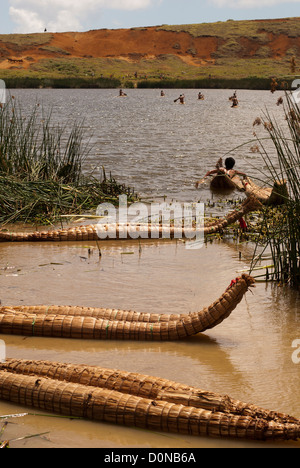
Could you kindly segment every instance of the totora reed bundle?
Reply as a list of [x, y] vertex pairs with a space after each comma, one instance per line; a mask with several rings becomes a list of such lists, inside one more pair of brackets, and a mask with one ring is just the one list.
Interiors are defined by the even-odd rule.
[[198, 388], [161, 378], [113, 369], [102, 368], [97, 366], [78, 365], [44, 361], [38, 361], [14, 359], [9, 359], [0, 366], [0, 370], [4, 370], [16, 374], [35, 375], [60, 381], [64, 381], [111, 390], [151, 399], [157, 399], [218, 412], [229, 413], [283, 423], [300, 424], [299, 420], [289, 415], [267, 410], [259, 407], [236, 400], [228, 396], [202, 390]]
[[200, 436], [223, 437], [262, 440], [296, 440], [300, 438], [300, 421], [290, 416], [268, 411], [230, 398], [167, 380], [143, 375], [89, 366], [53, 363], [42, 361], [25, 361], [10, 359], [0, 366], [0, 399], [42, 410], [78, 418], [82, 418], [153, 430]]
[[[37, 336], [84, 339], [119, 340], [169, 341], [182, 339], [203, 332], [216, 326], [223, 322], [239, 304], [249, 289], [254, 283], [254, 279], [247, 274], [234, 280], [221, 297], [210, 306], [198, 312], [187, 314], [177, 315], [137, 314], [133, 312], [131, 314], [135, 321], [127, 321], [128, 311], [113, 311], [115, 318], [95, 318], [89, 315], [91, 309], [86, 309], [87, 315], [65, 315], [66, 308], [71, 314], [73, 308], [62, 307], [61, 311], [63, 315], [58, 314], [60, 309], [57, 305], [51, 311], [51, 307], [32, 307], [18, 308], [4, 307], [0, 308], [0, 333], [14, 335]], [[74, 307], [75, 313], [78, 308]]]
[[[139, 235], [144, 238], [163, 238], [163, 225], [158, 226], [149, 224], [136, 224], [132, 225], [128, 224], [100, 224], [82, 226], [66, 229], [60, 229], [52, 231], [44, 231], [28, 233], [12, 233], [0, 231], [0, 242], [39, 242], [50, 241], [54, 242], [73, 241], [96, 241], [100, 239], [110, 239], [114, 238], [118, 239], [135, 238]], [[252, 211], [260, 209], [261, 205], [259, 201], [254, 197], [248, 197], [239, 208], [230, 213], [225, 217], [199, 230], [195, 228], [185, 229], [171, 226], [169, 234], [171, 238], [180, 238], [184, 235], [189, 238], [193, 238], [198, 232], [202, 232], [206, 235], [213, 234], [223, 230], [230, 225], [233, 224]]]

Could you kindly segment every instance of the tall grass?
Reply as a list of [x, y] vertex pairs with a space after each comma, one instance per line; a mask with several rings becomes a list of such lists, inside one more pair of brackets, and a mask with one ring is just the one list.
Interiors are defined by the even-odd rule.
[[[273, 271], [271, 275], [271, 279], [291, 284], [295, 288], [300, 289], [300, 172], [300, 109], [290, 93], [286, 92], [286, 99], [284, 105], [284, 111], [287, 124], [287, 128], [283, 129], [266, 113], [268, 123], [265, 127], [276, 150], [277, 157], [276, 162], [268, 153], [261, 142], [261, 152], [264, 163], [270, 176], [271, 184], [275, 181], [286, 179], [288, 186], [289, 195], [284, 206], [276, 210], [265, 209], [259, 240], [252, 263], [253, 268], [266, 252], [270, 251], [273, 261]], [[257, 253], [260, 247], [263, 247], [259, 255]]]
[[133, 198], [131, 190], [122, 185], [117, 183], [113, 177], [107, 178], [104, 169], [102, 181], [83, 173], [83, 164], [91, 148], [88, 143], [84, 143], [83, 123], [75, 123], [69, 128], [52, 124], [52, 112], [45, 113], [38, 105], [34, 106], [32, 111], [25, 114], [12, 96], [6, 104], [0, 106], [0, 223], [21, 221], [54, 222], [63, 214], [76, 214], [96, 208], [103, 201], [117, 202], [118, 195], [124, 193]]
[[74, 123], [68, 135], [66, 135], [66, 128], [58, 125], [52, 126], [51, 111], [47, 114], [36, 105], [29, 115], [25, 115], [13, 97], [2, 108], [0, 114], [0, 174], [14, 176], [23, 180], [34, 181], [49, 180], [78, 183], [81, 176], [83, 159], [87, 154], [87, 147], [83, 147], [83, 136], [82, 123]]

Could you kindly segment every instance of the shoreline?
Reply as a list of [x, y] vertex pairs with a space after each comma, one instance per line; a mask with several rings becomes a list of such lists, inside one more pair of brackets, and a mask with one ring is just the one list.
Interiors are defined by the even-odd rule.
[[[5, 81], [7, 89], [116, 89], [120, 88], [135, 89], [197, 89], [228, 89], [259, 90], [270, 90], [273, 77], [267, 78], [259, 77], [237, 78], [216, 78], [212, 77], [196, 79], [170, 79], [131, 81], [122, 82], [118, 79], [102, 78], [95, 78], [91, 79], [81, 78], [75, 78], [21, 77], [5, 77]], [[296, 77], [282, 77], [276, 79], [278, 83], [285, 83], [286, 88], [290, 89], [293, 81]]]

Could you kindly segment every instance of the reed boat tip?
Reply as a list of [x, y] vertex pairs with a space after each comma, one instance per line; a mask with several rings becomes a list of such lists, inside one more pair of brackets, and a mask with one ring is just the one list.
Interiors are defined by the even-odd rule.
[[234, 285], [236, 285], [244, 283], [246, 284], [248, 290], [251, 287], [255, 287], [255, 279], [251, 276], [247, 274], [243, 274], [242, 276], [237, 278], [233, 280], [227, 290], [231, 289]]
[[255, 287], [255, 283], [256, 283], [255, 279], [250, 275], [246, 274], [244, 274], [243, 273], [242, 278], [246, 283], [249, 288], [251, 287]]

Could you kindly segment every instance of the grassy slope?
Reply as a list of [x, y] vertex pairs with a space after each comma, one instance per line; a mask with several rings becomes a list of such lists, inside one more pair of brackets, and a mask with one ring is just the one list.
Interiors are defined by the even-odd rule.
[[158, 28], [177, 32], [182, 31], [188, 32], [195, 37], [204, 36], [210, 36], [228, 39], [234, 37], [238, 38], [243, 36], [258, 39], [264, 42], [266, 39], [266, 33], [280, 34], [284, 34], [290, 37], [300, 37], [299, 22], [299, 18], [285, 18], [287, 19], [277, 20], [237, 21], [229, 20], [225, 22], [207, 23], [175, 26], [164, 25]]
[[[191, 80], [206, 79], [210, 76], [217, 79], [228, 78], [234, 79], [257, 78], [269, 78], [274, 75], [282, 79], [291, 78], [291, 59], [295, 55], [297, 67], [294, 73], [299, 73], [299, 63], [296, 58], [300, 56], [300, 17], [282, 20], [256, 21], [234, 21], [174, 26], [165, 25], [152, 29], [159, 31], [168, 31], [176, 34], [184, 32], [189, 34], [192, 38], [209, 37], [217, 38], [218, 48], [211, 55], [211, 60], [197, 61], [191, 50], [184, 60], [173, 47], [168, 54], [154, 56], [154, 49], [149, 51], [152, 57], [142, 57], [132, 60], [117, 57], [73, 57], [69, 50], [51, 44], [54, 34], [16, 35], [0, 36], [0, 51], [2, 64], [6, 59], [3, 44], [15, 52], [15, 56], [25, 55], [34, 49], [38, 50], [41, 55], [40, 60], [33, 60], [27, 69], [17, 63], [9, 69], [1, 69], [1, 79], [18, 78], [17, 84], [23, 82], [24, 87], [29, 83], [28, 78], [34, 78], [37, 82], [31, 81], [31, 85], [50, 86], [54, 84], [53, 80], [62, 80], [57, 84], [68, 86], [68, 80], [76, 78], [83, 85], [88, 82], [92, 86], [129, 86], [147, 76], [147, 80], [159, 80], [161, 76], [168, 80]], [[110, 83], [97, 81], [100, 76], [106, 78], [115, 77], [117, 81]], [[142, 31], [150, 28], [134, 28], [130, 31]], [[133, 77], [136, 71], [138, 75], [138, 80]]]

